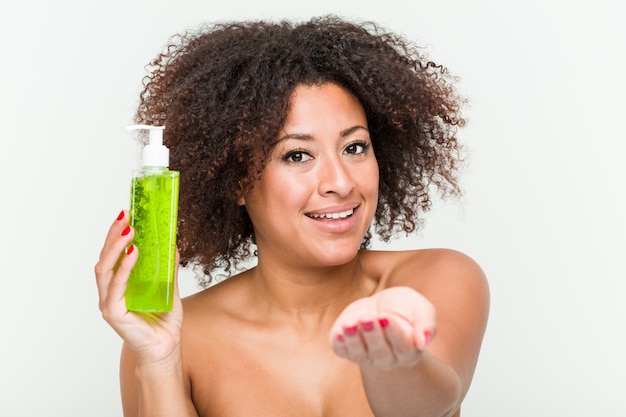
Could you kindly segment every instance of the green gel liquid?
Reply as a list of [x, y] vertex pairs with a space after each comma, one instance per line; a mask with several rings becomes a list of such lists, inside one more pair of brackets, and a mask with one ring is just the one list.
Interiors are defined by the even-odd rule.
[[130, 215], [130, 223], [135, 232], [133, 243], [138, 250], [139, 256], [136, 264], [131, 272], [125, 294], [127, 309], [131, 311], [144, 312], [166, 312], [172, 310], [176, 267], [176, 240], [179, 184], [179, 171], [170, 171], [165, 168], [147, 168], [142, 174], [134, 177], [132, 181]]

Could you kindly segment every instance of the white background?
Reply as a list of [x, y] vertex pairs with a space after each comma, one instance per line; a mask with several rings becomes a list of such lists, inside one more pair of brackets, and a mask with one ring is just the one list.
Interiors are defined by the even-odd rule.
[[[138, 147], [124, 127], [131, 123], [146, 65], [174, 32], [195, 27], [203, 21], [285, 17], [302, 19], [331, 12], [347, 17], [374, 20], [426, 46], [431, 56], [461, 78], [460, 90], [472, 100], [465, 114], [471, 120], [461, 137], [473, 155], [464, 177], [465, 200], [437, 205], [427, 218], [424, 230], [410, 239], [394, 243], [394, 247], [450, 246], [470, 254], [484, 267], [492, 289], [491, 316], [474, 382], [464, 405], [463, 417], [596, 416], [624, 416], [626, 290], [624, 201], [626, 172], [625, 116], [626, 18], [621, 1], [396, 1], [319, 0], [312, 2], [243, 1], [231, 2], [145, 0], [94, 2], [74, 0], [5, 2], [0, 7], [0, 162], [2, 167], [0, 265], [0, 416], [121, 416], [117, 373], [120, 339], [99, 316], [93, 270], [107, 228], [122, 208], [127, 208], [130, 171], [135, 167]], [[192, 275], [183, 273], [180, 280], [185, 294], [196, 290]]]

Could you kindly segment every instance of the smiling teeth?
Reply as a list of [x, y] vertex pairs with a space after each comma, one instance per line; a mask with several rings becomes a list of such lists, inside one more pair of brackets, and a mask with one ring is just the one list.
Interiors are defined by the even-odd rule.
[[335, 213], [326, 213], [322, 214], [312, 213], [308, 216], [317, 219], [337, 219], [350, 217], [353, 213], [353, 209], [352, 209], [341, 212]]

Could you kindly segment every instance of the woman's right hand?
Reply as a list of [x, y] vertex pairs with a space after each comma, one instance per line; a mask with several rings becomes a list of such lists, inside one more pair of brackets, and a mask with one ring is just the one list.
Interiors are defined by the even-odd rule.
[[139, 256], [137, 247], [131, 245], [135, 231], [128, 225], [128, 212], [123, 210], [110, 228], [98, 261], [95, 266], [95, 273], [99, 296], [99, 307], [105, 320], [124, 340], [128, 347], [134, 351], [138, 363], [149, 365], [174, 360], [180, 353], [181, 330], [182, 324], [182, 306], [176, 281], [173, 310], [166, 313], [135, 313], [127, 310], [124, 296], [129, 275]]

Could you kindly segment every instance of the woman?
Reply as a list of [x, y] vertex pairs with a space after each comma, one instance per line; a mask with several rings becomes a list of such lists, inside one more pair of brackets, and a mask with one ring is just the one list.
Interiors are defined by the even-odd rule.
[[[199, 265], [209, 280], [219, 270], [235, 275], [182, 300], [177, 296], [174, 309], [166, 314], [141, 315], [127, 312], [124, 299], [126, 280], [141, 251], [132, 247], [133, 233], [125, 210], [112, 225], [95, 269], [103, 318], [125, 339], [120, 366], [124, 416], [457, 416], [473, 375], [488, 317], [489, 293], [483, 271], [469, 256], [450, 250], [367, 251], [373, 229], [383, 240], [418, 227], [435, 186], [444, 196], [458, 194], [457, 173], [461, 160], [455, 130], [465, 122], [460, 115], [461, 100], [444, 68], [422, 58], [414, 45], [371, 24], [356, 24], [330, 16], [301, 23], [248, 22], [221, 24], [172, 39], [170, 46], [155, 59], [145, 85], [136, 119], [140, 123], [166, 126], [164, 139], [171, 150], [171, 168], [181, 170], [179, 244], [181, 263]], [[242, 265], [255, 254], [256, 266], [243, 270]]]

